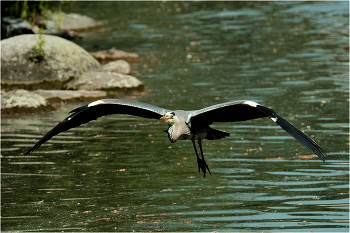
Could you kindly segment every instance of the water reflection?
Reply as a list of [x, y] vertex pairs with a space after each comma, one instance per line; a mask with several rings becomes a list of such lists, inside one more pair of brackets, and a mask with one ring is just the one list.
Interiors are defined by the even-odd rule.
[[79, 43], [89, 51], [114, 47], [139, 53], [143, 61], [133, 65], [148, 91], [142, 95], [133, 94], [130, 98], [172, 109], [196, 109], [231, 100], [248, 99], [265, 104], [315, 138], [329, 154], [328, 162], [323, 163], [270, 121], [265, 119], [234, 124], [216, 124], [216, 128], [232, 133], [231, 137], [218, 141], [205, 141], [204, 148], [207, 162], [214, 175], [201, 179], [190, 142], [169, 143], [165, 132], [166, 126], [161, 122], [126, 116], [108, 116], [56, 136], [30, 156], [20, 156], [70, 111], [84, 103], [63, 104], [55, 113], [2, 117], [2, 229], [24, 231], [262, 231], [348, 231], [349, 149], [348, 79], [348, 51], [342, 48], [348, 45], [348, 2], [215, 2], [121, 2], [77, 3], [72, 11], [90, 15], [98, 19], [107, 20], [109, 28], [87, 33]]

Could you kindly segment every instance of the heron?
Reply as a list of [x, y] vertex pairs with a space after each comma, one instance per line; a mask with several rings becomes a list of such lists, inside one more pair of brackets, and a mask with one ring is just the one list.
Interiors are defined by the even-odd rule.
[[[258, 103], [248, 100], [234, 101], [213, 105], [202, 109], [189, 111], [181, 110], [170, 110], [150, 104], [130, 100], [116, 99], [100, 99], [79, 107], [68, 113], [71, 114], [59, 123], [46, 134], [31, 148], [24, 154], [27, 155], [38, 149], [44, 143], [56, 135], [60, 133], [87, 123], [100, 117], [112, 114], [121, 114], [132, 115], [144, 118], [153, 119], [159, 119], [163, 121], [168, 125], [168, 129], [163, 132], [167, 132], [170, 142], [174, 143], [179, 140], [189, 140], [192, 142], [196, 157], [198, 166], [198, 173], [202, 171], [204, 179], [207, 171], [211, 176], [211, 172], [205, 160], [202, 147], [202, 139], [213, 140], [228, 137], [230, 133], [212, 128], [209, 126], [216, 122], [236, 122], [268, 117], [308, 149], [312, 151], [325, 163], [327, 155], [323, 149], [310, 137], [286, 120], [278, 115], [275, 111]], [[199, 148], [197, 151], [196, 140]]]

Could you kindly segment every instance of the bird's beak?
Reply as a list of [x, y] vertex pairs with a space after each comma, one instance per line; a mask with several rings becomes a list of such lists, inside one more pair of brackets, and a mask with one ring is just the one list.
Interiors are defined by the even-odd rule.
[[166, 120], [167, 122], [168, 118], [164, 116], [160, 118], [161, 120], [165, 122]]

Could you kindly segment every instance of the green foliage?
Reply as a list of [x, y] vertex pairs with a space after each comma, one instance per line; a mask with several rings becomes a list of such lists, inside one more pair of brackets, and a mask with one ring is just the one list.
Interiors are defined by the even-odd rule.
[[44, 60], [45, 52], [43, 48], [44, 43], [45, 45], [45, 40], [42, 35], [43, 35], [43, 28], [40, 28], [39, 33], [39, 38], [36, 45], [33, 45], [32, 50], [32, 56], [31, 58], [34, 63], [39, 63], [43, 61]]
[[9, 16], [15, 18], [22, 18], [26, 20], [33, 25], [36, 24], [36, 25], [40, 24], [41, 19], [47, 17], [48, 12], [54, 11], [58, 8], [60, 9], [62, 5], [65, 5], [71, 1], [51, 1], [47, 0], [41, 1], [17, 1], [2, 1], [1, 6], [2, 7], [1, 12], [2, 17], [5, 16]]
[[61, 6], [58, 11], [58, 17], [57, 21], [58, 20], [57, 24], [58, 26], [59, 31], [61, 28], [63, 17], [62, 11], [61, 8]]

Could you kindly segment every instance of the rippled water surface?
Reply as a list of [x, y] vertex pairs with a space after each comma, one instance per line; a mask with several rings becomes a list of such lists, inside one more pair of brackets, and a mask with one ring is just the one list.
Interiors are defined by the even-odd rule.
[[221, 140], [204, 142], [204, 153], [212, 174], [204, 179], [198, 172], [194, 152], [190, 142], [170, 143], [164, 131], [167, 127], [163, 122], [122, 115], [104, 117], [56, 136], [29, 157], [21, 155], [58, 122], [66, 117], [69, 111], [85, 103], [81, 102], [62, 104], [56, 112], [33, 115], [2, 116], [1, 140], [2, 204], [1, 230], [32, 231], [265, 231], [349, 232], [349, 91], [349, 2], [328, 2], [139, 2], [77, 2], [68, 10], [89, 15], [106, 23], [109, 27], [83, 33], [84, 39], [78, 43], [89, 51], [116, 48], [141, 54], [141, 61], [133, 65], [134, 75], [144, 82], [146, 92], [120, 97], [149, 103], [170, 109], [196, 109], [227, 101], [246, 99], [261, 103], [271, 108], [315, 139], [328, 153], [328, 160], [324, 163], [267, 118], [232, 124], [215, 124], [216, 128], [232, 133], [230, 137]]

